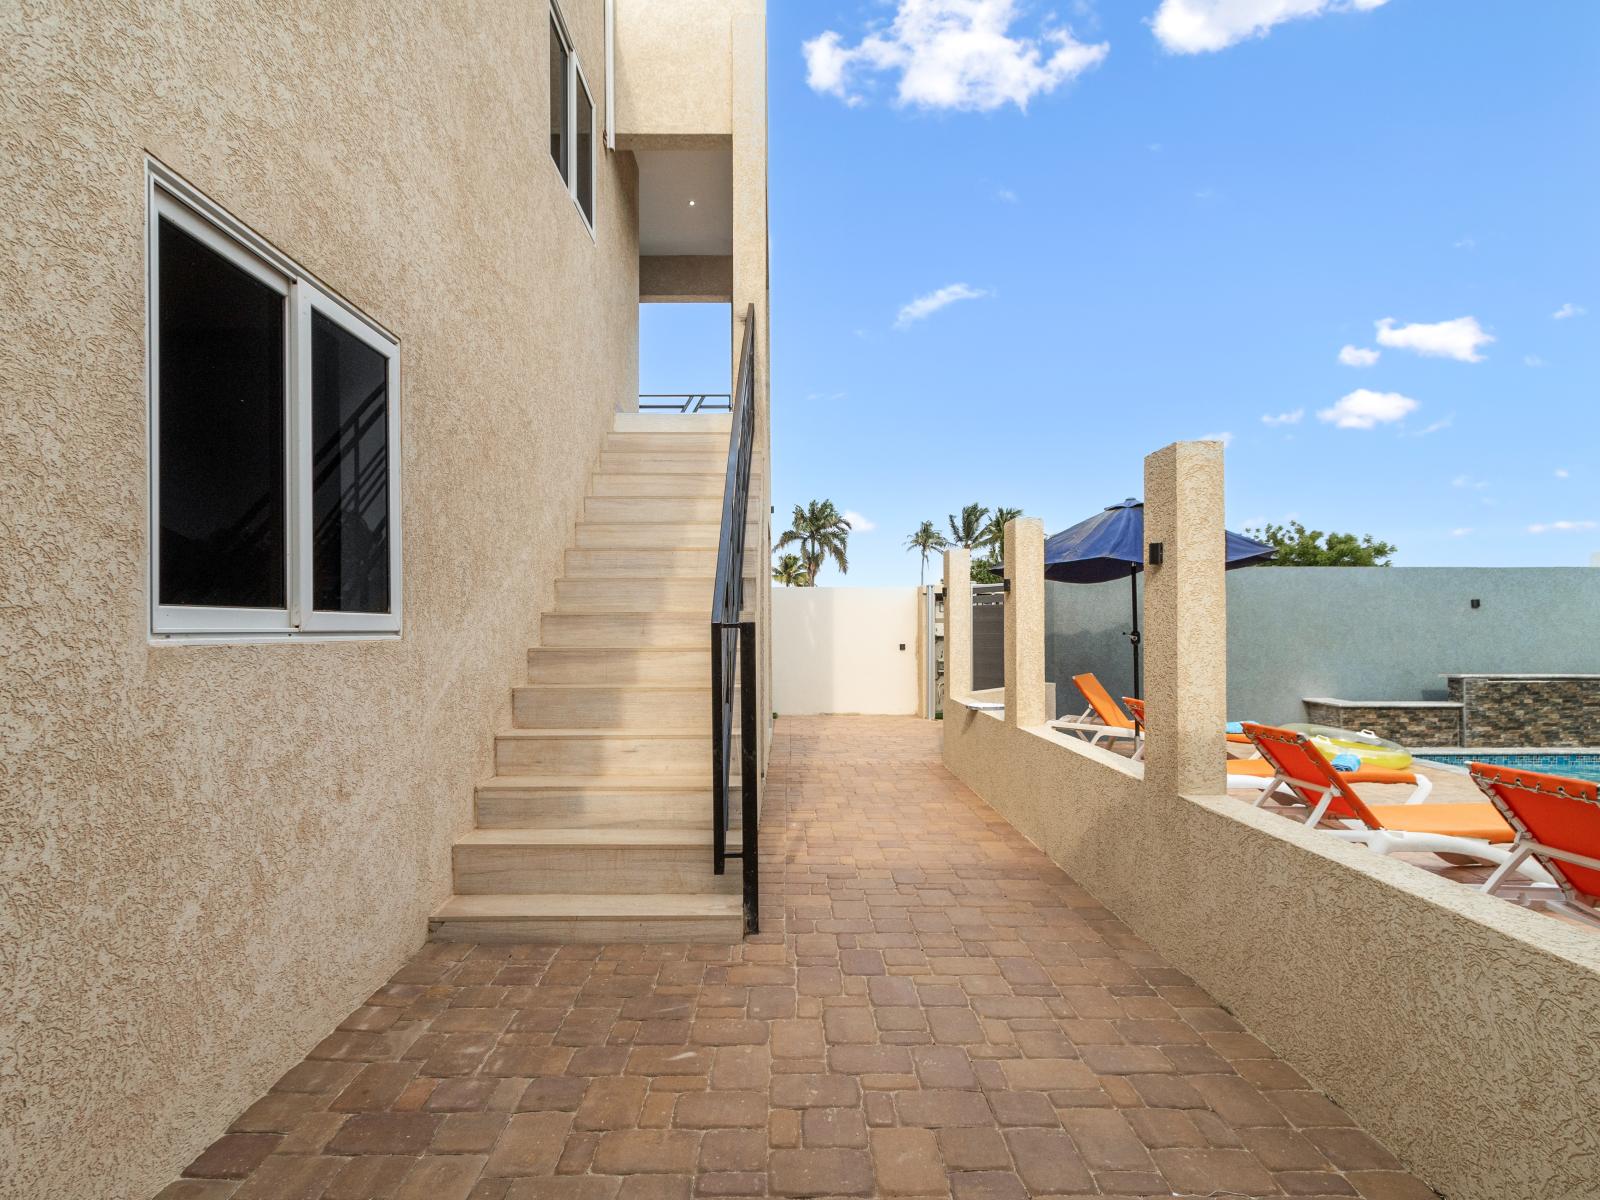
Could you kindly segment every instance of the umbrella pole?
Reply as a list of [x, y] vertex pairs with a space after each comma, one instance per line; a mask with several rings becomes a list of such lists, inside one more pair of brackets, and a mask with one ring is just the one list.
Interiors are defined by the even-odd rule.
[[1140, 656], [1141, 635], [1139, 629], [1139, 618], [1137, 582], [1138, 572], [1134, 569], [1130, 569], [1132, 627], [1130, 637], [1133, 659], [1133, 692], [1135, 698], [1142, 699], [1142, 686]]

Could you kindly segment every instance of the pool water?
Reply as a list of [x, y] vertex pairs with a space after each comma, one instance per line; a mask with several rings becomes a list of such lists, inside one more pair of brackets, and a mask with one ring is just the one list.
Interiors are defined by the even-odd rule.
[[1536, 772], [1592, 781], [1600, 781], [1600, 753], [1546, 753], [1460, 755], [1450, 754], [1429, 754], [1420, 761], [1465, 768], [1468, 763], [1475, 761], [1496, 765], [1520, 768]]

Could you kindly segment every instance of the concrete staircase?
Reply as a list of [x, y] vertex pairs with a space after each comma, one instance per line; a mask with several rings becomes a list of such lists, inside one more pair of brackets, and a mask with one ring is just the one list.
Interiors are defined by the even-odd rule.
[[478, 942], [737, 941], [743, 933], [737, 861], [720, 878], [712, 872], [709, 618], [730, 426], [728, 415], [622, 415], [609, 435], [556, 589], [556, 608], [541, 619], [541, 643], [528, 651], [527, 682], [512, 691], [512, 727], [496, 736], [493, 776], [475, 789], [476, 828], [458, 840], [453, 849], [454, 895], [429, 921], [432, 938]]

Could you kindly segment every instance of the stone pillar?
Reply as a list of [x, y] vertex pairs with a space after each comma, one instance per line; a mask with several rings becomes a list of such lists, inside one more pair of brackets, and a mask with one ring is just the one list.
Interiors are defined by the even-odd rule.
[[945, 696], [947, 701], [965, 701], [972, 692], [972, 591], [970, 568], [970, 550], [952, 547], [944, 552], [944, 620]]
[[1032, 727], [1044, 724], [1053, 714], [1045, 713], [1044, 642], [1044, 534], [1042, 522], [1036, 518], [1016, 518], [1005, 526], [1003, 559], [1008, 587], [1004, 607], [1005, 721], [1014, 727]]
[[[1225, 792], [1226, 648], [1224, 489], [1223, 448], [1220, 442], [1175, 442], [1145, 459], [1145, 570], [1143, 643], [1147, 716], [1146, 778], [1157, 791], [1215, 795]], [[1150, 545], [1162, 545], [1162, 563], [1150, 564]]]

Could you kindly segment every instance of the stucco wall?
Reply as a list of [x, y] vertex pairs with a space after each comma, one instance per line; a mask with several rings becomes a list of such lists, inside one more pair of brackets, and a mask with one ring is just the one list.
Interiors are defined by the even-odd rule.
[[773, 644], [773, 708], [782, 715], [841, 713], [904, 715], [919, 713], [921, 688], [918, 643], [920, 593], [915, 588], [778, 588], [771, 589]]
[[[427, 914], [450, 892], [450, 840], [469, 825], [470, 796], [518, 679], [605, 426], [635, 390], [638, 275], [631, 155], [601, 154], [595, 240], [589, 237], [548, 156], [545, 8], [488, 1], [434, 5], [363, 0], [185, 4], [98, 2], [0, 4], [0, 381], [0, 871], [0, 1196], [147, 1197], [420, 944]], [[406, 626], [400, 641], [257, 645], [154, 645], [148, 640], [143, 155], [150, 152], [400, 337]], [[602, 0], [562, 0], [598, 104], [603, 94]]]
[[1600, 937], [1225, 797], [1189, 797], [1144, 785], [1138, 765], [1043, 729], [1014, 729], [992, 715], [947, 702], [943, 727], [945, 761], [952, 771], [1167, 959], [1194, 978], [1284, 1059], [1331, 1096], [1413, 1170], [1453, 1200], [1588, 1200], [1600, 1197], [1600, 1129], [1593, 1120], [1600, 1098]]
[[710, 135], [725, 140], [732, 136], [733, 75], [731, 10], [752, 7], [749, 0], [643, 0], [615, 0], [617, 137], [621, 145], [670, 145], [675, 138], [704, 144]]
[[[1584, 568], [1257, 568], [1227, 574], [1229, 715], [1269, 721], [1305, 721], [1304, 696], [1357, 700], [1445, 699], [1445, 672], [1529, 672], [1600, 673], [1600, 571]], [[1068, 708], [1079, 699], [1069, 682], [1072, 674], [1093, 669], [1117, 696], [1131, 689], [1130, 654], [1124, 632], [1130, 620], [1127, 581], [1093, 585], [1047, 584], [1047, 671]]]

